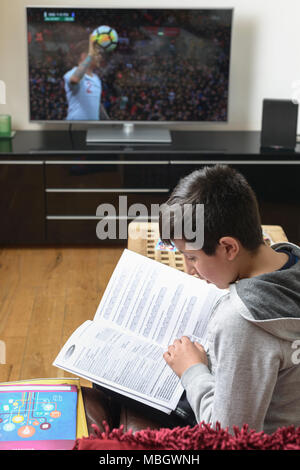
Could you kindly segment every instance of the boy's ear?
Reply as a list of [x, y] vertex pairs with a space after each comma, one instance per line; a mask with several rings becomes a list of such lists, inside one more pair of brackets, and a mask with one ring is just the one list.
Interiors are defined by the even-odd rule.
[[240, 250], [240, 245], [237, 239], [233, 237], [222, 237], [219, 241], [219, 245], [223, 250], [226, 257], [228, 261], [231, 261], [235, 259], [238, 254]]

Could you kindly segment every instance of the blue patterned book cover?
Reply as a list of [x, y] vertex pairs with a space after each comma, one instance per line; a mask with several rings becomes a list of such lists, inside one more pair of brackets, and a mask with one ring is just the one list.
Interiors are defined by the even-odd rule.
[[72, 385], [27, 385], [21, 384], [19, 385], [0, 385], [0, 449], [5, 449], [9, 450], [18, 449], [36, 449], [40, 450], [51, 449], [55, 450], [71, 449], [74, 445], [76, 438], [77, 404], [77, 387]]

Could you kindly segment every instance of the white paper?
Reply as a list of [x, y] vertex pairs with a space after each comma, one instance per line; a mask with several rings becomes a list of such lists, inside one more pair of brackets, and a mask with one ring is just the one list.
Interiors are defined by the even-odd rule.
[[100, 323], [96, 324], [90, 321], [85, 322], [71, 337], [62, 350], [55, 361], [54, 365], [67, 367], [69, 371], [84, 375], [95, 381], [100, 379], [102, 384], [113, 385], [117, 387], [119, 391], [129, 392], [132, 397], [140, 397], [167, 408], [174, 409], [183, 391], [182, 387], [178, 378], [163, 359], [163, 348], [135, 335], [125, 333], [119, 328], [114, 327], [104, 320]]
[[111, 321], [117, 325], [166, 347], [173, 342], [175, 338], [179, 338], [184, 335], [193, 336], [201, 341], [205, 335], [207, 326], [212, 312], [212, 308], [219, 298], [224, 295], [224, 291], [213, 285], [170, 267], [145, 257], [129, 250], [125, 250], [110, 280], [96, 312], [94, 320], [99, 322], [102, 318]]

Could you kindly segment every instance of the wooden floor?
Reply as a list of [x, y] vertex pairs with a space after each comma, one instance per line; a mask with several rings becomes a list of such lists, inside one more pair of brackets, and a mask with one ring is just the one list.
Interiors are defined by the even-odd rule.
[[[85, 248], [54, 248], [10, 248], [0, 249], [0, 334], [1, 346], [5, 347], [5, 364], [1, 364], [4, 355], [0, 355], [0, 381], [8, 381], [47, 377], [62, 377], [71, 375], [51, 365], [69, 335], [84, 321], [93, 318], [103, 293], [116, 264], [123, 251], [123, 247]], [[82, 384], [89, 385], [89, 381], [81, 380]]]

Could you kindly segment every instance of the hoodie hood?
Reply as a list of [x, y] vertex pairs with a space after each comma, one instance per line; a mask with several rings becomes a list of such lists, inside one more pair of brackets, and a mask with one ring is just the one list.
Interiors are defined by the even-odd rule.
[[267, 273], [251, 278], [243, 279], [230, 286], [230, 293], [234, 297], [236, 302], [242, 302], [244, 308], [239, 309], [242, 315], [245, 319], [256, 324], [273, 335], [285, 340], [292, 341], [300, 338], [300, 248], [292, 243], [285, 242], [271, 245], [274, 250], [284, 249], [293, 253], [299, 258], [299, 261], [289, 268], [285, 270]]

